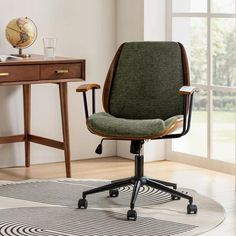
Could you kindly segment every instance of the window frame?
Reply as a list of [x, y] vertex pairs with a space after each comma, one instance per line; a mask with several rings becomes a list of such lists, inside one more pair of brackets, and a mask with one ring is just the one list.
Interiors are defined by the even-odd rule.
[[[206, 18], [207, 22], [207, 78], [206, 85], [200, 84], [190, 84], [206, 91], [208, 95], [207, 100], [207, 156], [203, 157], [185, 153], [174, 151], [172, 148], [172, 140], [167, 141], [167, 145], [166, 149], [167, 153], [167, 159], [172, 160], [178, 161], [202, 167], [208, 166], [208, 168], [215, 170], [222, 171], [227, 173], [234, 174], [235, 172], [235, 163], [224, 162], [223, 160], [217, 160], [212, 158], [213, 150], [213, 91], [231, 92], [234, 93], [236, 92], [236, 87], [231, 87], [216, 85], [213, 84], [212, 77], [212, 46], [211, 23], [212, 19], [217, 18], [227, 18], [234, 19], [235, 23], [235, 33], [236, 31], [236, 14], [230, 13], [211, 13], [211, 0], [207, 0], [207, 12], [202, 13], [198, 12], [172, 12], [172, 0], [166, 0], [166, 40], [171, 41], [172, 39], [172, 21], [173, 17], [202, 17]], [[236, 152], [236, 140], [235, 142], [235, 154]], [[236, 118], [235, 120], [235, 128], [236, 126]], [[235, 6], [236, 9], [236, 3]]]

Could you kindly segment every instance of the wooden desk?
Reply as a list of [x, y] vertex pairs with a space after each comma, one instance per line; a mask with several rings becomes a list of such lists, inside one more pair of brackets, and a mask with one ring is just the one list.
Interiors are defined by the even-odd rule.
[[[70, 149], [69, 133], [68, 112], [67, 82], [75, 82], [85, 80], [85, 60], [74, 59], [70, 58], [57, 57], [53, 59], [44, 59], [44, 57], [39, 55], [32, 55], [30, 59], [12, 60], [4, 62], [0, 62], [0, 86], [19, 85], [23, 86], [24, 121], [24, 134], [20, 134], [6, 137], [0, 137], [0, 144], [20, 142], [25, 142], [25, 166], [30, 167], [30, 142], [31, 142], [59, 149], [64, 150], [66, 171], [66, 176], [71, 178]], [[42, 84], [44, 83], [55, 83], [59, 85], [60, 100], [63, 135], [63, 142], [42, 137], [31, 134], [31, 84]]]

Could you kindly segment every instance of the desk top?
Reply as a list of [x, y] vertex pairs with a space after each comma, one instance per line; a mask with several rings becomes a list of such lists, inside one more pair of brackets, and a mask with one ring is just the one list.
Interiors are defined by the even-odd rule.
[[12, 58], [7, 60], [3, 62], [0, 62], [0, 66], [13, 65], [25, 65], [36, 64], [38, 65], [43, 64], [47, 64], [64, 63], [72, 63], [81, 62], [85, 62], [85, 59], [79, 59], [67, 57], [57, 57], [59, 56], [52, 58], [45, 58], [43, 55], [31, 54], [31, 57], [27, 58], [23, 58], [15, 59]]

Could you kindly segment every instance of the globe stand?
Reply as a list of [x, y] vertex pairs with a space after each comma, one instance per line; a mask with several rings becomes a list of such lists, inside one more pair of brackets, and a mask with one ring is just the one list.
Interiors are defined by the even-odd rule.
[[22, 52], [22, 48], [19, 48], [19, 54], [10, 54], [13, 56], [24, 58], [29, 58], [32, 56], [29, 54], [23, 54]]

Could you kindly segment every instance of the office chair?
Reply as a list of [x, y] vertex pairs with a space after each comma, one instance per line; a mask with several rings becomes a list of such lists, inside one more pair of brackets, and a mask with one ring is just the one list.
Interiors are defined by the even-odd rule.
[[[87, 195], [109, 190], [109, 197], [118, 197], [119, 193], [119, 188], [129, 185], [133, 185], [133, 190], [130, 205], [130, 209], [127, 213], [127, 220], [137, 220], [137, 214], [134, 209], [136, 200], [141, 186], [146, 185], [170, 194], [170, 199], [175, 200], [183, 198], [188, 200], [187, 211], [188, 214], [197, 214], [197, 206], [193, 204], [193, 197], [177, 190], [177, 184], [154, 179], [144, 176], [144, 156], [140, 153], [145, 140], [178, 138], [184, 135], [189, 131], [191, 119], [193, 96], [198, 89], [190, 86], [188, 62], [185, 50], [182, 44], [175, 42], [129, 42], [121, 45], [118, 50], [112, 62], [105, 81], [103, 92], [103, 105], [105, 112], [95, 113], [95, 90], [101, 87], [96, 84], [86, 84], [78, 87], [77, 92], [83, 93], [86, 122], [88, 130], [94, 134], [104, 137], [95, 152], [101, 155], [102, 151], [102, 142], [105, 140], [131, 140], [130, 152], [135, 155], [135, 173], [133, 177], [113, 181], [109, 184], [83, 192], [82, 197], [78, 203], [78, 208], [85, 209], [88, 207]], [[89, 116], [87, 104], [86, 92], [92, 89], [92, 115]], [[176, 131], [181, 127], [181, 129], [177, 134]]]

